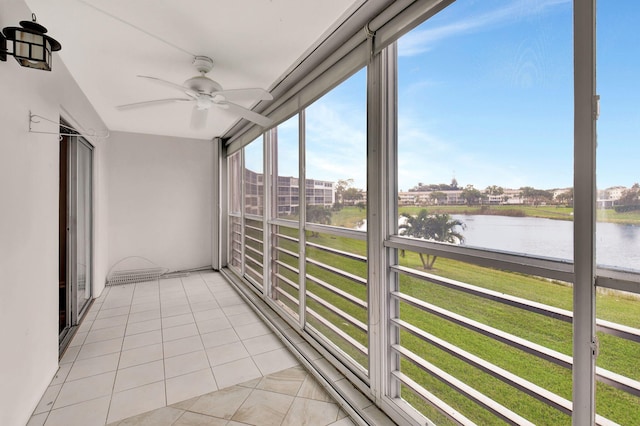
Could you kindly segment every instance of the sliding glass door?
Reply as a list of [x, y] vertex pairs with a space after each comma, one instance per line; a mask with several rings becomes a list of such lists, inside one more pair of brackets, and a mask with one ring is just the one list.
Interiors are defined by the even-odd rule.
[[78, 325], [92, 297], [91, 285], [92, 269], [92, 194], [93, 148], [88, 142], [79, 136], [71, 135], [68, 126], [62, 125], [61, 130], [60, 161], [60, 200], [59, 291], [59, 330], [60, 352], [61, 354], [74, 333], [70, 332]]
[[92, 147], [81, 138], [76, 138], [75, 169], [76, 178], [74, 184], [75, 208], [71, 215], [75, 214], [75, 228], [72, 237], [72, 247], [75, 251], [75, 265], [73, 269], [74, 277], [72, 288], [73, 297], [78, 318], [83, 314], [91, 298], [92, 220]]

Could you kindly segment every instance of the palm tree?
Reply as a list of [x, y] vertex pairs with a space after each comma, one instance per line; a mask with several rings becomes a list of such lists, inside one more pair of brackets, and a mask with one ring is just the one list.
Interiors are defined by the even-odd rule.
[[[426, 209], [422, 209], [415, 217], [406, 213], [401, 214], [407, 220], [399, 226], [402, 235], [434, 241], [458, 244], [464, 242], [464, 238], [462, 234], [456, 231], [457, 225], [463, 229], [465, 228], [464, 223], [457, 219], [452, 219], [449, 214], [441, 214], [429, 215]], [[423, 253], [419, 253], [424, 270], [431, 270], [438, 256]]]

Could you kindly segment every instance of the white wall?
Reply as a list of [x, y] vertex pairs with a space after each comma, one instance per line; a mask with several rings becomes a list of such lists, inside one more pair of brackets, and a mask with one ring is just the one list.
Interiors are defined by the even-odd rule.
[[114, 132], [109, 139], [107, 156], [108, 160], [107, 174], [109, 185], [108, 191], [109, 247], [108, 263], [110, 268], [123, 259], [132, 256], [141, 256], [164, 268], [174, 271], [211, 266], [212, 224], [213, 142], [201, 140], [127, 133]]
[[[57, 121], [62, 113], [74, 121], [88, 128], [104, 129], [104, 125], [77, 86], [58, 56], [54, 55], [53, 72], [46, 72], [23, 68], [10, 56], [6, 62], [0, 62], [0, 202], [0, 342], [0, 424], [4, 426], [25, 425], [58, 367], [58, 199], [59, 141], [56, 135], [28, 133], [29, 111]], [[14, 26], [21, 20], [29, 19], [31, 13], [22, 0], [1, 0], [0, 5], [0, 28]], [[96, 211], [96, 238], [95, 267], [104, 276], [106, 257], [104, 250], [104, 208]], [[99, 176], [95, 178], [97, 205], [101, 203], [100, 194], [104, 192], [105, 181]], [[100, 141], [95, 141], [97, 151], [95, 160], [97, 171], [103, 167]], [[57, 132], [57, 124], [43, 122], [42, 129]]]

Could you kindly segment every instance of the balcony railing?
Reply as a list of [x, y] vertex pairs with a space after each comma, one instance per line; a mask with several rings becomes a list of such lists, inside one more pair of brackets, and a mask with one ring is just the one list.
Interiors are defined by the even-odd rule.
[[[390, 320], [399, 337], [390, 347], [397, 361], [390, 374], [401, 387], [401, 397], [428, 418], [441, 420], [437, 424], [489, 424], [502, 421], [512, 424], [571, 424], [572, 338], [571, 283], [567, 281], [571, 265], [564, 262], [437, 244], [394, 237], [386, 245], [404, 252], [397, 264], [391, 266], [397, 285], [390, 297], [397, 313]], [[640, 350], [639, 329], [603, 319], [596, 319], [598, 338], [602, 346], [615, 347], [615, 351], [600, 354], [598, 364], [615, 366], [621, 370], [615, 372], [600, 366], [596, 367], [598, 414], [595, 422], [600, 425], [625, 424], [640, 419], [640, 384], [634, 365]], [[438, 255], [442, 267], [436, 272], [424, 271], [418, 261], [417, 251]], [[631, 307], [640, 303], [631, 297], [627, 301]], [[466, 277], [471, 283], [447, 275]], [[633, 288], [633, 282], [628, 282], [624, 288]]]
[[[264, 224], [261, 218], [245, 215], [244, 223], [234, 217], [230, 218], [232, 264], [241, 258], [244, 277], [269, 298], [283, 316], [298, 324], [366, 383], [370, 380], [370, 350], [380, 350], [388, 355], [384, 370], [390, 391], [386, 396], [399, 411], [415, 411], [439, 424], [571, 424], [574, 407], [572, 402], [573, 338], [572, 285], [573, 269], [571, 262], [443, 244], [392, 236], [382, 248], [398, 260], [388, 266], [389, 280], [387, 329], [389, 334], [386, 348], [370, 348], [369, 292], [366, 232], [308, 223], [302, 233], [296, 221], [276, 219]], [[598, 270], [597, 284], [613, 293], [597, 295], [602, 308], [596, 324], [600, 349], [596, 369], [598, 413], [595, 420], [598, 425], [633, 424], [640, 419], [640, 372], [635, 367], [640, 356], [639, 320], [626, 321], [612, 306], [624, 306], [640, 315], [639, 276], [631, 272]], [[434, 270], [425, 270], [418, 259], [419, 252], [439, 256]], [[265, 226], [270, 231], [268, 246], [263, 240]]]

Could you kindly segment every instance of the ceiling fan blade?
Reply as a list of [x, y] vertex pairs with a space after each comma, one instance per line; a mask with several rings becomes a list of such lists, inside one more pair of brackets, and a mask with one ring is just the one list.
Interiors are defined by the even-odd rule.
[[240, 116], [265, 128], [271, 126], [274, 121], [267, 117], [253, 111], [247, 109], [239, 105], [229, 102], [220, 102], [216, 104], [226, 108], [231, 112]]
[[190, 124], [192, 129], [197, 130], [205, 129], [206, 125], [207, 117], [208, 113], [208, 109], [199, 109], [196, 104], [194, 106], [191, 118], [191, 122]]
[[116, 106], [117, 110], [125, 110], [145, 107], [150, 106], [165, 104], [176, 102], [194, 101], [193, 99], [187, 98], [166, 98], [168, 99], [163, 99], [147, 101], [133, 103]]
[[187, 87], [161, 79], [155, 77], [139, 75], [137, 77], [146, 79], [153, 82], [169, 87], [179, 90], [184, 93], [188, 94], [195, 97], [199, 94], [195, 91], [194, 91]]
[[235, 89], [216, 91], [211, 94], [212, 96], [219, 95], [224, 96], [228, 100], [238, 101], [247, 100], [273, 100], [273, 96], [265, 90], [260, 88], [248, 88], [244, 89]]

